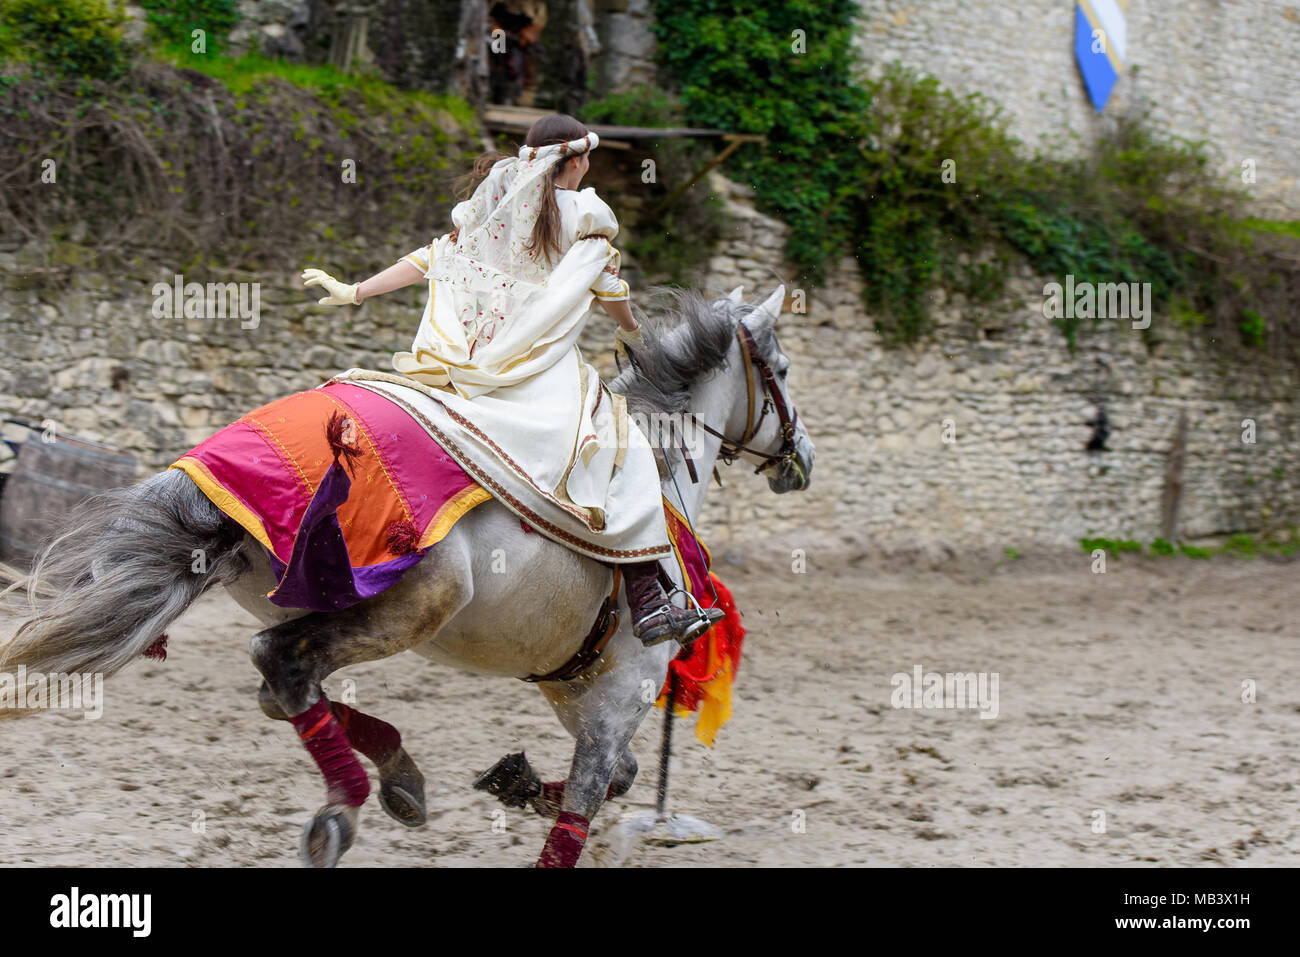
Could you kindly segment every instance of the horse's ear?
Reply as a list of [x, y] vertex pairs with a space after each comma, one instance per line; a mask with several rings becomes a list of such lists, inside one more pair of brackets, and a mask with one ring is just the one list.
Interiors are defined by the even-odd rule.
[[743, 302], [743, 298], [742, 293], [743, 289], [743, 285], [739, 285], [729, 293], [726, 298], [735, 303], [739, 303]]
[[764, 328], [771, 328], [775, 323], [784, 305], [785, 293], [785, 286], [780, 284], [772, 294], [747, 317], [747, 323], [752, 333]]
[[785, 287], [783, 284], [778, 286], [770, 296], [764, 302], [761, 307], [765, 311], [771, 314], [774, 323], [783, 309], [785, 297]]

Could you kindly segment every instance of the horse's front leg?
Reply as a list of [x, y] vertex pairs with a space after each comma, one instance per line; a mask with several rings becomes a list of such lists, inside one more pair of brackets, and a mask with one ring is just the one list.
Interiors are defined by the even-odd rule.
[[543, 684], [541, 689], [575, 738], [574, 758], [564, 789], [559, 812], [536, 866], [545, 868], [574, 867], [587, 840], [590, 822], [606, 799], [616, 772], [627, 763], [629, 742], [656, 699], [676, 643], [667, 643], [647, 649], [641, 647], [628, 628], [617, 636], [621, 648], [609, 656], [604, 671], [589, 681]]

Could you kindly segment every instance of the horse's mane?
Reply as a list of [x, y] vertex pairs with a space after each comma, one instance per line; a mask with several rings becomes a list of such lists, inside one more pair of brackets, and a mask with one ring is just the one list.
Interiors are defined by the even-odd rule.
[[[697, 290], [672, 287], [652, 287], [646, 297], [647, 309], [632, 306], [647, 345], [636, 353], [640, 370], [625, 364], [622, 372], [608, 383], [610, 390], [626, 396], [629, 413], [647, 416], [656, 413], [679, 413], [687, 410], [692, 385], [702, 377], [725, 368], [736, 322], [759, 307], [722, 298], [711, 301]], [[769, 325], [755, 337], [761, 354], [770, 355], [773, 334]]]

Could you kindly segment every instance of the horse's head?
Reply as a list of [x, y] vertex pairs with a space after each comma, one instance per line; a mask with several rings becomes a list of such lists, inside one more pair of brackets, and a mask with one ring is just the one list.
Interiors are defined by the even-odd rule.
[[758, 473], [766, 475], [771, 490], [778, 493], [806, 489], [810, 483], [815, 450], [790, 396], [788, 381], [790, 361], [781, 348], [774, 328], [784, 303], [785, 287], [780, 286], [758, 306], [747, 306], [742, 296], [743, 287], [737, 287], [726, 297], [713, 303], [715, 309], [727, 310], [734, 316], [736, 361], [727, 363], [730, 376], [734, 381], [733, 401], [723, 434], [721, 455], [728, 460], [738, 457], [754, 464]]
[[[684, 437], [696, 456], [703, 450], [701, 440], [707, 432], [720, 441], [719, 457], [726, 463], [742, 457], [768, 478], [770, 489], [779, 493], [808, 487], [815, 451], [790, 397], [787, 380], [790, 363], [778, 344], [774, 327], [784, 299], [784, 286], [759, 305], [745, 303], [738, 288], [726, 297], [711, 301], [696, 290], [657, 286], [647, 298], [655, 304], [648, 311], [633, 307], [642, 322], [644, 344], [636, 352], [636, 367], [626, 367], [610, 383], [611, 390], [626, 396], [629, 412], [646, 422], [662, 415], [679, 424], [668, 429], [669, 441], [656, 448], [675, 447], [674, 435]], [[662, 430], [651, 427], [642, 430], [663, 440]]]

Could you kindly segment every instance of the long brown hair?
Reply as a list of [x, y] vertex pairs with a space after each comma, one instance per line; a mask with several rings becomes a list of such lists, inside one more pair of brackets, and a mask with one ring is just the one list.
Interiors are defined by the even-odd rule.
[[[549, 261], [551, 254], [560, 255], [560, 213], [555, 197], [554, 182], [578, 157], [571, 156], [555, 164], [549, 172], [542, 200], [542, 208], [529, 241], [525, 248], [531, 256], [545, 255]], [[526, 134], [525, 145], [535, 147], [564, 143], [587, 135], [588, 129], [579, 121], [568, 114], [551, 114], [536, 121]], [[498, 151], [490, 151], [480, 155], [475, 162], [473, 169], [458, 180], [457, 198], [463, 200], [470, 197], [495, 164], [509, 155]]]

